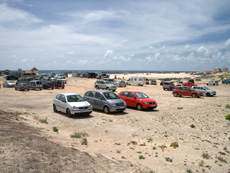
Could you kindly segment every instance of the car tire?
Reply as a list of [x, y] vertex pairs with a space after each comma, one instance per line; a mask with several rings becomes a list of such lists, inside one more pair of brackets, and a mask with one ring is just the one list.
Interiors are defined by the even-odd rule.
[[210, 97], [211, 96], [210, 93], [206, 93], [206, 96]]
[[178, 93], [174, 92], [176, 93], [173, 93], [174, 97], [178, 97]]
[[198, 97], [197, 96], [197, 95], [193, 93], [192, 96], [194, 98]]
[[105, 87], [107, 88], [105, 89], [109, 91], [110, 90], [109, 87]]
[[67, 107], [66, 112], [67, 116], [70, 118], [72, 115], [69, 109]]
[[109, 114], [110, 112], [110, 110], [108, 106], [105, 106], [103, 110], [104, 110], [104, 113]]
[[138, 111], [142, 110], [142, 105], [141, 104], [137, 104], [136, 108], [138, 109], [136, 110], [140, 110]]
[[98, 91], [99, 87], [98, 86], [95, 87]]
[[53, 110], [55, 113], [58, 112], [56, 108], [56, 107], [55, 103], [53, 106]]

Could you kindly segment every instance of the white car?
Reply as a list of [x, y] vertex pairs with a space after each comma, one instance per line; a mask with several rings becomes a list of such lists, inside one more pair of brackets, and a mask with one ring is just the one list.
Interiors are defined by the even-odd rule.
[[59, 111], [67, 114], [68, 117], [70, 117], [75, 114], [85, 114], [90, 115], [91, 111], [92, 113], [92, 108], [91, 104], [86, 101], [85, 100], [82, 96], [76, 93], [60, 93], [55, 96], [53, 102], [53, 108], [54, 112], [58, 112]]
[[216, 91], [212, 90], [205, 86], [192, 86], [191, 88], [202, 93], [203, 96], [206, 96], [204, 95], [209, 96], [215, 96], [216, 95]]
[[7, 82], [7, 80], [3, 83], [3, 87], [15, 87], [15, 85], [14, 81], [10, 81], [8, 80]]

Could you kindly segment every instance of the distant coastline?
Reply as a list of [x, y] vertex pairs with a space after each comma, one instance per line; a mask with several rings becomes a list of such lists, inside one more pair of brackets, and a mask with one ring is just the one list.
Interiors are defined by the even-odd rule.
[[198, 72], [196, 71], [159, 71], [143, 70], [39, 70], [39, 74], [50, 73], [54, 72], [55, 73], [81, 73], [79, 72], [84, 73], [90, 72], [107, 73], [112, 74], [117, 73], [115, 74], [130, 73], [183, 73]]

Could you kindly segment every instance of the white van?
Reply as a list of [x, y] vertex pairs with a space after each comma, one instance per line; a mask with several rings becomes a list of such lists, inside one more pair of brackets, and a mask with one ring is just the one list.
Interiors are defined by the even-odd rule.
[[127, 85], [133, 85], [144, 86], [142, 85], [146, 84], [146, 77], [140, 76], [133, 76], [129, 78], [126, 82]]

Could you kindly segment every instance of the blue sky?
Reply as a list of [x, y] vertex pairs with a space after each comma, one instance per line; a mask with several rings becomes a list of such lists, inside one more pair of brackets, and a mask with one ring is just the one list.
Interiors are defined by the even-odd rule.
[[20, 68], [24, 70], [28, 70], [35, 66], [40, 70], [148, 70], [189, 71], [200, 71], [213, 69], [217, 67], [223, 68], [227, 66], [230, 70], [230, 0], [174, 0], [176, 1], [167, 0], [72, 0], [0, 0], [0, 70], [8, 69], [13, 70]]

